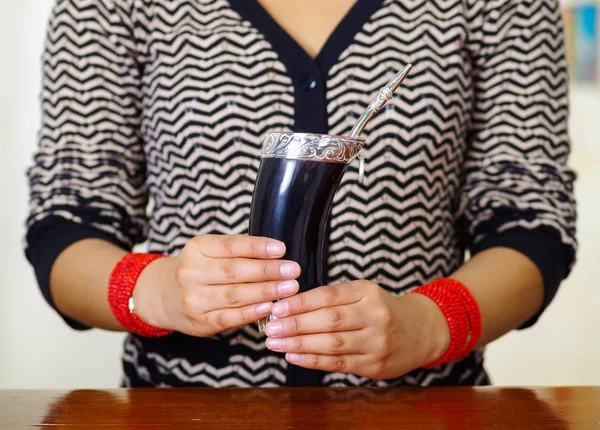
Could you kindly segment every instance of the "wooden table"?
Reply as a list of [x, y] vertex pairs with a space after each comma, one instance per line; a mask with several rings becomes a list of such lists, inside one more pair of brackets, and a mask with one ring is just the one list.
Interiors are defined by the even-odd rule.
[[247, 429], [277, 429], [300, 428], [337, 429], [520, 429], [524, 430], [547, 429], [600, 429], [600, 388], [485, 388], [388, 388], [376, 389], [358, 388], [336, 389], [162, 389], [47, 391], [0, 391], [0, 429], [12, 430], [35, 427], [48, 428], [152, 429], [158, 428]]

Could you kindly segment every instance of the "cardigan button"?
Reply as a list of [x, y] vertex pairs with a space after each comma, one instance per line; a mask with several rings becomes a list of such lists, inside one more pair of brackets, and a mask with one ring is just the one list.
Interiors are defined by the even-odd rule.
[[307, 75], [303, 76], [300, 80], [300, 87], [306, 91], [310, 91], [317, 87], [317, 82], [314, 76], [310, 74]]

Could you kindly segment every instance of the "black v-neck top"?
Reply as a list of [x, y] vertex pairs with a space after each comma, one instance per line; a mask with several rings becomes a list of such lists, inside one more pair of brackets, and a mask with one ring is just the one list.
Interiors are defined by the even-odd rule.
[[294, 131], [303, 132], [321, 133], [325, 134], [329, 132], [327, 107], [326, 102], [326, 87], [330, 69], [337, 63], [338, 59], [367, 21], [382, 6], [383, 0], [358, 0], [334, 30], [315, 59], [311, 58], [304, 50], [269, 14], [257, 1], [235, 0], [230, 0], [231, 7], [239, 13], [241, 17], [251, 23], [265, 38], [276, 52], [292, 81], [294, 89], [294, 110], [295, 114]]
[[[328, 229], [326, 263], [328, 284], [367, 278], [393, 294], [402, 294], [433, 279], [449, 275], [463, 263], [465, 251], [476, 253], [495, 246], [513, 248], [530, 258], [544, 275], [545, 309], [574, 262], [575, 246], [574, 174], [566, 165], [569, 149], [567, 126], [567, 75], [560, 10], [557, 1], [358, 0], [313, 61], [255, 0], [102, 1], [62, 0], [53, 10], [44, 60], [43, 121], [35, 163], [29, 171], [31, 202], [26, 248], [43, 293], [50, 305], [49, 272], [57, 256], [70, 244], [86, 238], [101, 238], [128, 249], [146, 240], [149, 251], [174, 255], [195, 235], [247, 233], [251, 198], [258, 165], [262, 136], [269, 131], [303, 131], [347, 135], [375, 92], [409, 61], [415, 67], [398, 94], [372, 121], [366, 131], [366, 180], [359, 184], [357, 165], [350, 166], [336, 195]], [[393, 380], [375, 381], [353, 375], [308, 371], [288, 364], [282, 355], [265, 349], [265, 337], [249, 325], [204, 339], [179, 334], [157, 339], [128, 335], [123, 352], [124, 386], [280, 386], [285, 385], [362, 386], [487, 384], [482, 348], [461, 360], [430, 370], [419, 369]], [[86, 329], [81, 323], [64, 317], [73, 328]]]

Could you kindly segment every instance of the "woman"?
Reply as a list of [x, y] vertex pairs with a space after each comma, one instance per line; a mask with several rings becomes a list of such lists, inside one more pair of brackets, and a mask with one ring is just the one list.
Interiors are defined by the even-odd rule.
[[[569, 148], [567, 129], [567, 75], [558, 1], [309, 0], [301, 2], [238, 0], [106, 1], [61, 0], [53, 11], [44, 61], [43, 121], [39, 151], [29, 175], [32, 190], [26, 249], [45, 297], [71, 327], [129, 331], [123, 356], [124, 386], [440, 385], [489, 383], [483, 364], [483, 346], [511, 330], [532, 325], [552, 299], [573, 264], [575, 253], [573, 175], [566, 165]], [[246, 236], [251, 198], [264, 133], [280, 130], [347, 135], [371, 97], [398, 70], [410, 62], [415, 67], [398, 94], [370, 124], [366, 133], [366, 181], [358, 184], [356, 165], [346, 174], [336, 196], [328, 233], [327, 286], [297, 294], [298, 264], [282, 260], [286, 245], [273, 240]], [[252, 323], [272, 312], [280, 318], [268, 325], [265, 338]], [[170, 257], [131, 255], [132, 246], [147, 240], [149, 252]], [[465, 249], [473, 256], [465, 263]]]

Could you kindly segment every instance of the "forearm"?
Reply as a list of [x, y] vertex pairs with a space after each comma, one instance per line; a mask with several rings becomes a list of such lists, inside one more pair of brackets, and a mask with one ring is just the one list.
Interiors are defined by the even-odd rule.
[[[135, 313], [142, 321], [153, 326], [201, 337], [212, 336], [219, 332], [249, 324], [265, 317], [270, 313], [272, 302], [297, 293], [299, 284], [294, 280], [300, 275], [300, 267], [295, 263], [281, 259], [285, 253], [285, 245], [279, 241], [242, 235], [203, 235], [190, 240], [178, 256], [156, 259], [143, 270], [137, 280], [132, 295], [135, 305]], [[108, 303], [108, 289], [110, 276], [117, 263], [126, 255], [126, 251], [108, 242], [97, 239], [87, 239], [73, 243], [60, 254], [53, 266], [50, 278], [50, 288], [54, 304], [65, 315], [88, 326], [114, 331], [124, 331], [123, 327], [115, 319]]]
[[542, 304], [544, 292], [541, 273], [533, 262], [522, 254], [509, 248], [496, 247], [478, 253], [454, 273], [450, 277], [461, 282], [471, 291], [479, 306], [482, 317], [482, 333], [478, 346], [482, 346], [517, 328], [538, 312]]
[[74, 243], [61, 253], [54, 264], [50, 276], [50, 290], [57, 309], [65, 315], [91, 327], [95, 327], [113, 331], [119, 331], [123, 330], [122, 326], [117, 322], [110, 309], [107, 296], [109, 277], [115, 265], [127, 253], [122, 249], [104, 240], [96, 239], [87, 239]]
[[[433, 363], [445, 354], [451, 343], [448, 321], [436, 301], [424, 294], [409, 294], [393, 296], [371, 281], [361, 280], [343, 284], [330, 285], [304, 292], [279, 302], [273, 306], [272, 312], [278, 319], [266, 324], [267, 346], [271, 350], [286, 353], [286, 359], [293, 364], [308, 368], [353, 374], [379, 380], [399, 377], [414, 369]], [[520, 325], [536, 313], [542, 305], [543, 292], [542, 277], [537, 268], [527, 257], [511, 249], [496, 247], [479, 253], [451, 276], [468, 287], [478, 302], [482, 315], [483, 330], [480, 345], [487, 343]]]

